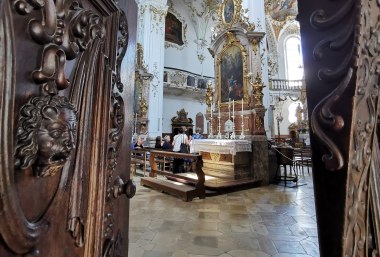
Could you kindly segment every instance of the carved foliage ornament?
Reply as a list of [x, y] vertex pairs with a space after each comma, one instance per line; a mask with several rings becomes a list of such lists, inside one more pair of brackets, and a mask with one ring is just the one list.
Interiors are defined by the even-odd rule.
[[[71, 82], [65, 77], [65, 65], [67, 60], [73, 60], [93, 45], [94, 41], [101, 42], [105, 32], [104, 25], [99, 15], [92, 11], [83, 9], [79, 1], [71, 0], [12, 0], [0, 2], [0, 26], [6, 23], [6, 36], [0, 38], [7, 38], [6, 44], [1, 44], [0, 49], [7, 53], [13, 53], [13, 29], [10, 5], [13, 5], [14, 12], [26, 16], [31, 16], [26, 27], [30, 37], [34, 42], [42, 46], [40, 52], [38, 68], [31, 72], [31, 76], [37, 86], [41, 87], [41, 95], [30, 98], [20, 109], [16, 139], [16, 149], [11, 143], [4, 147], [8, 150], [3, 153], [9, 157], [14, 150], [14, 163], [6, 169], [7, 174], [1, 172], [0, 177], [1, 192], [5, 192], [6, 198], [0, 198], [0, 212], [4, 221], [0, 226], [0, 233], [4, 241], [12, 251], [21, 255], [28, 254], [37, 256], [38, 252], [35, 248], [43, 228], [47, 228], [47, 221], [42, 218], [38, 221], [32, 222], [27, 221], [20, 206], [8, 204], [17, 202], [18, 195], [13, 188], [13, 169], [26, 169], [31, 167], [35, 175], [41, 177], [55, 175], [67, 161], [76, 143], [76, 131], [77, 117], [74, 106], [66, 97], [58, 96], [58, 91], [68, 88]], [[15, 87], [14, 75], [10, 72], [5, 75], [3, 70], [1, 75], [9, 82], [3, 85], [4, 94], [10, 97], [7, 102], [11, 103], [14, 98], [12, 91]], [[15, 73], [14, 60], [14, 55], [1, 53], [0, 61], [7, 64], [7, 70]], [[2, 125], [11, 128], [14, 121], [12, 115], [11, 120], [2, 119]], [[10, 103], [9, 106], [0, 106], [12, 113], [14, 107]]]
[[215, 34], [222, 32], [231, 28], [235, 26], [241, 27], [248, 31], [255, 31], [256, 25], [249, 21], [248, 13], [249, 9], [242, 9], [242, 0], [222, 0], [218, 12], [219, 22], [215, 29]]
[[[324, 30], [337, 25], [343, 17], [349, 17], [350, 22], [346, 23], [344, 28], [340, 30], [340, 32], [322, 40], [315, 46], [313, 53], [316, 61], [321, 61], [328, 54], [337, 51], [342, 50], [343, 46], [350, 44], [350, 51], [342, 61], [338, 67], [323, 67], [319, 70], [318, 75], [320, 79], [330, 83], [334, 83], [336, 87], [334, 91], [317, 104], [311, 115], [311, 126], [314, 132], [317, 137], [325, 147], [325, 153], [322, 158], [322, 160], [328, 170], [341, 170], [344, 164], [344, 160], [342, 152], [335, 141], [340, 139], [340, 134], [346, 123], [342, 115], [333, 111], [334, 104], [338, 101], [346, 90], [350, 83], [353, 75], [353, 68], [349, 66], [352, 63], [355, 49], [354, 40], [354, 20], [356, 16], [353, 13], [355, 1], [349, 0], [344, 5], [341, 10], [330, 17], [328, 17], [326, 12], [322, 10], [316, 10], [311, 16], [310, 21], [313, 28], [317, 30]], [[335, 136], [329, 136], [332, 132]]]
[[355, 115], [352, 122], [352, 143], [350, 148], [351, 158], [351, 165], [348, 170], [348, 193], [346, 202], [347, 206], [345, 241], [345, 256], [378, 256], [379, 252], [379, 237], [380, 233], [378, 222], [371, 221], [371, 219], [378, 219], [379, 201], [378, 196], [380, 185], [378, 179], [379, 161], [379, 150], [377, 140], [375, 136], [376, 121], [378, 117], [379, 99], [378, 81], [380, 73], [380, 60], [379, 56], [380, 52], [380, 44], [378, 39], [380, 38], [379, 2], [368, 0], [361, 1], [361, 5], [355, 6], [355, 10], [359, 13], [359, 29], [355, 36], [355, 42], [358, 42], [355, 51], [355, 64], [357, 64], [355, 101], [354, 108]]
[[[124, 101], [120, 94], [124, 91], [124, 86], [121, 81], [121, 64], [125, 55], [128, 45], [128, 26], [125, 14], [121, 12], [119, 19], [118, 53], [117, 58], [116, 74], [112, 76], [118, 79], [113, 79], [112, 90], [112, 95], [110, 105], [111, 128], [109, 133], [108, 166], [107, 164], [108, 172], [106, 202], [108, 203], [111, 201], [112, 197], [117, 198], [124, 193], [129, 199], [135, 195], [136, 187], [131, 179], [125, 183], [119, 176], [115, 177], [115, 172], [117, 165], [117, 160], [119, 157], [119, 152], [121, 141], [122, 143], [125, 118], [125, 112]], [[115, 247], [116, 241], [112, 238], [114, 225], [113, 214], [113, 204], [106, 204], [106, 215], [104, 219], [104, 225], [106, 228], [104, 231], [106, 250], [106, 252], [110, 249]], [[109, 256], [107, 253], [103, 256]], [[140, 60], [142, 65], [143, 60]], [[120, 236], [118, 232], [117, 237]]]
[[41, 10], [41, 19], [31, 19], [28, 24], [28, 31], [33, 40], [37, 43], [44, 46], [41, 56], [39, 68], [32, 72], [32, 76], [36, 84], [42, 85], [45, 92], [51, 94], [57, 94], [57, 91], [67, 88], [70, 84], [69, 80], [65, 76], [64, 72], [66, 60], [73, 60], [82, 52], [84, 52], [94, 39], [103, 37], [105, 32], [104, 24], [98, 14], [92, 11], [83, 9], [79, 1], [71, 0], [72, 1], [56, 0], [58, 1], [48, 0], [43, 1], [39, 0], [13, 0], [14, 7], [17, 12], [22, 15], [27, 15], [34, 10]]

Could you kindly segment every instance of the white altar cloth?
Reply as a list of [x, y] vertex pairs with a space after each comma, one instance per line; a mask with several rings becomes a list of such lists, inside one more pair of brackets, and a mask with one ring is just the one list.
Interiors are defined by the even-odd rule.
[[223, 154], [229, 154], [236, 155], [237, 152], [251, 152], [252, 150], [251, 142], [247, 140], [233, 140], [213, 139], [196, 139], [191, 141], [190, 150], [190, 152], [196, 153], [203, 152], [209, 152]]

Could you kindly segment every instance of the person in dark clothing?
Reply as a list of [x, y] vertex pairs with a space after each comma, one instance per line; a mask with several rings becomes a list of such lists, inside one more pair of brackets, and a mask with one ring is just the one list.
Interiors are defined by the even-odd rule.
[[155, 147], [157, 149], [163, 148], [163, 144], [161, 136], [157, 136], [156, 138]]
[[144, 147], [143, 145], [144, 141], [139, 135], [136, 142], [134, 145], [134, 149], [143, 149]]
[[164, 138], [164, 142], [162, 146], [163, 149], [168, 150], [172, 150], [173, 148], [172, 144], [170, 142], [170, 136], [168, 135], [167, 134]]

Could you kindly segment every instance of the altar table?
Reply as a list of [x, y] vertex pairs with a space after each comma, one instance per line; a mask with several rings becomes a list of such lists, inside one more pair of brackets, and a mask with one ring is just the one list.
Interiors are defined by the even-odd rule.
[[213, 139], [200, 139], [198, 140], [192, 140], [190, 148], [190, 152], [201, 154], [204, 163], [203, 170], [206, 175], [227, 179], [235, 179], [250, 178], [252, 174], [250, 164], [250, 160], [252, 149], [251, 141], [245, 140], [235, 140]]

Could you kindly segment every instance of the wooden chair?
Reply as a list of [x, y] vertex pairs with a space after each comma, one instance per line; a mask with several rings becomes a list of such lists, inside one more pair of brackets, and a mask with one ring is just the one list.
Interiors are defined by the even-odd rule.
[[[298, 173], [296, 169], [295, 170], [296, 163], [294, 160], [294, 148], [290, 147], [275, 147], [277, 160], [276, 180], [279, 181], [284, 181], [284, 186], [287, 186], [287, 181], [292, 181], [296, 183], [296, 186], [298, 186]], [[282, 167], [284, 171], [282, 175], [281, 173], [281, 167]], [[294, 175], [292, 175], [292, 171], [294, 171]], [[289, 174], [288, 171], [288, 167], [289, 169]]]
[[311, 150], [310, 146], [303, 146], [303, 147], [295, 149], [294, 159], [299, 167], [301, 168], [302, 174], [304, 174], [303, 169], [303, 167], [306, 167], [309, 175], [309, 168], [311, 165], [312, 164], [311, 159]]

